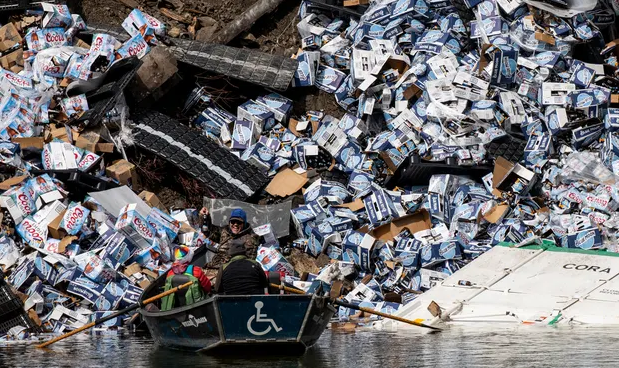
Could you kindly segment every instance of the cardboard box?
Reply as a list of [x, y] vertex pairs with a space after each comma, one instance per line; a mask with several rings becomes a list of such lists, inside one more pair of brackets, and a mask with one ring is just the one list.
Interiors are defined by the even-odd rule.
[[497, 197], [501, 197], [502, 191], [511, 190], [516, 186], [518, 186], [517, 192], [522, 195], [526, 195], [535, 183], [537, 177], [535, 173], [527, 169], [523, 166], [519, 164], [513, 164], [502, 157], [498, 157], [495, 162], [495, 167], [493, 172], [493, 192]]
[[421, 260], [421, 267], [429, 267], [443, 262], [447, 260], [460, 259], [462, 255], [461, 253], [460, 246], [457, 241], [450, 241], [432, 244], [422, 247], [420, 252]]
[[26, 148], [28, 148], [43, 149], [45, 142], [43, 138], [44, 137], [29, 137], [27, 138], [13, 138], [10, 140], [14, 143], [15, 143], [19, 144], [22, 150]]
[[390, 209], [390, 204], [391, 200], [385, 191], [380, 188], [377, 188], [373, 186], [371, 190], [370, 194], [363, 199], [364, 203], [370, 222], [375, 225], [390, 218], [391, 214]]
[[369, 4], [369, 0], [344, 0], [343, 6], [347, 7], [362, 5], [366, 5]]
[[17, 44], [22, 44], [23, 40], [19, 33], [17, 28], [12, 22], [0, 27], [0, 52], [6, 51], [12, 48]]
[[134, 263], [130, 265], [125, 267], [125, 269], [123, 273], [127, 276], [130, 277], [137, 273], [140, 273], [142, 269], [138, 263]]
[[146, 219], [152, 227], [158, 231], [162, 231], [166, 233], [170, 241], [174, 240], [179, 232], [181, 228], [181, 223], [177, 220], [173, 218], [167, 213], [162, 211], [154, 207]]
[[68, 127], [52, 127], [50, 132], [51, 136], [52, 137], [48, 140], [57, 139], [64, 141], [68, 143], [72, 143], [72, 138], [70, 135], [70, 131], [68, 131]]
[[92, 131], [87, 131], [89, 132], [84, 132], [79, 135], [76, 140], [75, 146], [86, 150], [92, 152], [96, 152], [96, 146], [100, 139], [99, 133]]
[[255, 123], [251, 121], [241, 120], [236, 120], [234, 125], [232, 137], [231, 149], [244, 150], [252, 146], [255, 141], [255, 133], [256, 129], [255, 127]]
[[106, 174], [107, 176], [116, 180], [121, 184], [130, 186], [133, 190], [137, 190], [141, 187], [139, 178], [136, 167], [131, 163], [123, 159], [116, 161], [111, 165], [106, 168]]
[[0, 58], [0, 64], [4, 69], [9, 70], [14, 73], [18, 73], [23, 70], [24, 63], [23, 58], [23, 50], [20, 48]]
[[350, 261], [360, 266], [362, 270], [369, 271], [371, 267], [370, 256], [376, 239], [370, 235], [351, 230], [346, 233], [342, 242], [342, 255], [344, 261]]
[[98, 152], [110, 153], [114, 152], [115, 145], [113, 144], [115, 143], [97, 143], [95, 147], [95, 151]]
[[47, 226], [49, 235], [54, 238], [59, 240], [62, 239], [67, 235], [65, 230], [61, 228], [60, 224], [62, 220], [65, 213], [65, 211], [62, 211], [59, 215], [54, 218]]
[[266, 192], [274, 196], [286, 197], [299, 191], [308, 181], [306, 174], [298, 174], [289, 168], [285, 168], [278, 172], [266, 188]]
[[122, 232], [125, 236], [137, 245], [142, 249], [146, 249], [150, 247], [155, 237], [156, 233], [155, 229], [136, 211], [136, 204], [128, 204], [121, 209], [118, 219], [115, 225], [115, 229]]
[[9, 189], [13, 186], [15, 186], [21, 184], [24, 180], [28, 179], [28, 176], [14, 176], [0, 183], [0, 190], [5, 191]]
[[271, 93], [264, 96], [257, 97], [256, 102], [265, 106], [273, 112], [275, 119], [279, 122], [285, 121], [285, 120], [292, 109], [292, 100], [289, 99], [276, 93]]
[[409, 230], [413, 234], [417, 233], [417, 232], [431, 229], [432, 225], [429, 213], [423, 209], [416, 213], [393, 220], [390, 224], [381, 225], [368, 233], [375, 238], [384, 241], [392, 241], [399, 233], [405, 229]]
[[157, 208], [166, 213], [168, 212], [166, 208], [163, 205], [155, 194], [151, 192], [147, 191], [143, 191], [139, 193], [138, 197], [147, 203], [150, 207], [155, 208]]
[[276, 122], [274, 114], [269, 108], [253, 100], [250, 100], [238, 106], [237, 111], [237, 119], [243, 121], [250, 121], [254, 123], [253, 128], [253, 134], [254, 140], [257, 140], [263, 129], [268, 130], [274, 126]]
[[120, 233], [110, 230], [100, 236], [105, 238], [105, 248], [101, 254], [101, 259], [107, 264], [115, 270], [116, 270], [135, 254], [136, 250], [138, 249], [136, 245]]

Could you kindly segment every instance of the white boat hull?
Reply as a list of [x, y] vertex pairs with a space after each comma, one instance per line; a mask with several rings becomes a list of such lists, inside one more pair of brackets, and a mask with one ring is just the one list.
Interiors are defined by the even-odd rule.
[[[619, 257], [613, 253], [586, 251], [549, 247], [530, 247], [526, 249], [497, 246], [492, 249], [399, 310], [396, 315], [409, 319], [423, 319], [424, 323], [439, 325], [443, 323], [464, 325], [473, 324], [558, 324], [619, 325]], [[385, 319], [377, 327], [385, 329], [410, 328], [409, 325]], [[427, 310], [432, 300], [440, 306], [442, 318], [435, 317]], [[473, 286], [462, 286], [458, 284], [460, 280], [470, 282]]]

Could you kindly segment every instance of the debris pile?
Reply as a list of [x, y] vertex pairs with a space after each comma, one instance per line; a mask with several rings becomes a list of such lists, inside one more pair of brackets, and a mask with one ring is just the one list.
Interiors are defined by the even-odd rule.
[[[124, 154], [119, 136], [126, 131], [126, 105], [121, 95], [124, 87], [139, 65], [139, 61], [159, 42], [156, 38], [164, 30], [155, 19], [135, 9], [122, 25], [129, 35], [123, 44], [109, 34], [94, 34], [88, 44], [77, 35], [87, 28], [80, 16], [69, 12], [65, 5], [42, 4], [42, 10], [31, 10], [1, 27], [3, 77], [0, 86], [1, 93], [3, 178], [0, 205], [3, 209], [0, 245], [3, 296], [0, 300], [0, 335], [23, 336], [22, 330], [8, 331], [19, 326], [35, 331], [61, 333], [81, 326], [97, 316], [137, 302], [144, 289], [162, 273], [167, 271], [174, 260], [173, 252], [180, 244], [195, 248], [210, 243], [199, 230], [196, 210], [186, 209], [169, 212], [162, 207], [154, 194], [144, 191], [136, 196], [142, 185], [135, 165], [124, 159], [105, 162], [106, 158], [112, 158], [115, 146]], [[114, 204], [98, 202], [89, 192], [100, 194], [109, 202], [114, 197]], [[117, 320], [116, 328], [131, 316]]]
[[[261, 107], [250, 118], [240, 106], [231, 133], [206, 128], [208, 134], [240, 152], [242, 158], [284, 179], [290, 188], [266, 187], [269, 194], [292, 194], [311, 181], [304, 191], [304, 205], [291, 210], [299, 238], [292, 245], [315, 257], [324, 253], [341, 265], [353, 263], [358, 272], [352, 273], [355, 287], [345, 298], [353, 302], [383, 303], [385, 293], [396, 293], [404, 304], [491, 247], [502, 242], [527, 243], [543, 237], [569, 248], [616, 250], [617, 159], [614, 147], [619, 90], [617, 41], [606, 42], [615, 34], [615, 9], [603, 1], [578, 4], [578, 8], [561, 3], [485, 1], [464, 2], [460, 8], [447, 3], [418, 0], [370, 4], [359, 19], [331, 16], [333, 12], [316, 10], [316, 2], [306, 1], [301, 8], [298, 29], [304, 43], [295, 57], [299, 65], [292, 84], [296, 87], [314, 86], [333, 96], [346, 113], [337, 118], [312, 110], [306, 116], [273, 126], [270, 113], [283, 115], [289, 103], [284, 97], [271, 95], [246, 104]], [[489, 167], [479, 181], [447, 174], [466, 166]], [[435, 172], [425, 183], [401, 175], [403, 170]], [[332, 181], [321, 179], [314, 169], [343, 173], [344, 180]], [[500, 157], [516, 143], [520, 148], [511, 162]], [[246, 130], [244, 144], [235, 142], [236, 129]], [[274, 106], [264, 102], [266, 97], [278, 100]], [[297, 285], [308, 290], [311, 284], [296, 281]], [[283, 161], [295, 170], [281, 169]]]
[[[529, 244], [548, 237], [559, 246], [617, 252], [619, 163], [619, 117], [618, 40], [613, 41], [615, 12], [606, 2], [584, 2], [577, 7], [555, 1], [546, 3], [494, 0], [454, 2], [404, 0], [343, 7], [304, 0], [297, 27], [303, 44], [292, 60], [247, 56], [246, 51], [182, 40], [171, 44], [160, 21], [135, 8], [122, 24], [125, 33], [93, 32], [64, 6], [44, 4], [42, 10], [33, 10], [0, 28], [2, 78], [0, 111], [3, 115], [1, 156], [11, 178], [0, 184], [3, 213], [0, 261], [10, 285], [24, 295], [25, 308], [37, 327], [58, 333], [78, 327], [94, 318], [137, 301], [143, 289], [171, 266], [178, 245], [218, 247], [203, 235], [196, 210], [185, 209], [167, 212], [152, 193], [135, 194], [145, 187], [127, 153], [129, 145], [167, 161], [202, 183], [214, 197], [264, 203], [288, 202], [294, 234], [288, 234], [288, 219], [282, 225], [250, 203], [239, 204], [258, 215], [249, 217], [255, 233], [262, 238], [257, 258], [265, 270], [283, 272], [288, 283], [309, 292], [321, 291], [389, 313], [406, 304], [495, 245], [502, 243]], [[314, 87], [332, 95], [344, 111], [337, 118], [321, 111], [307, 111], [303, 116], [293, 115], [293, 99], [281, 94], [257, 89], [234, 110], [225, 108], [202, 85], [192, 90], [181, 112], [193, 129], [157, 111], [130, 111], [120, 93], [142, 63], [156, 69], [155, 55], [177, 55], [179, 63], [171, 62], [168, 79], [186, 63], [262, 85], [292, 86], [300, 90]], [[322, 265], [313, 272], [297, 273], [289, 253], [302, 253]], [[353, 310], [339, 308], [341, 320], [349, 319]], [[123, 159], [107, 162], [116, 149]], [[148, 71], [136, 72], [143, 83]]]

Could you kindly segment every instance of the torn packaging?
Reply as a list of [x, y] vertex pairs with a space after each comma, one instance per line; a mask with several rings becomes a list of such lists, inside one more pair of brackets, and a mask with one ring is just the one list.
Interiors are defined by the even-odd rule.
[[310, 224], [311, 230], [309, 241], [307, 247], [307, 252], [311, 255], [315, 257], [319, 256], [326, 248], [330, 243], [337, 243], [341, 242], [341, 237], [339, 233], [335, 231], [331, 223], [324, 221], [312, 226]]
[[121, 184], [131, 186], [134, 190], [138, 190], [140, 185], [137, 170], [134, 165], [129, 162], [125, 160], [121, 159], [121, 160], [116, 161], [111, 165], [106, 168], [106, 175], [111, 178], [115, 179], [117, 181]]
[[376, 240], [371, 235], [358, 232], [353, 230], [350, 230], [345, 233], [342, 243], [342, 260], [352, 262], [361, 267], [362, 270], [371, 271], [371, 264], [370, 257], [374, 244]]
[[121, 234], [111, 229], [109, 229], [97, 239], [96, 244], [100, 244], [105, 248], [101, 254], [101, 259], [111, 267], [116, 270], [134, 255], [138, 248], [134, 243]]

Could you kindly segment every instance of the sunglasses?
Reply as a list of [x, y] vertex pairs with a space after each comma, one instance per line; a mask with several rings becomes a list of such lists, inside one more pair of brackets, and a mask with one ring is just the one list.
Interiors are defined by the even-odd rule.
[[231, 220], [230, 223], [230, 225], [242, 226], [244, 222], [236, 220]]

